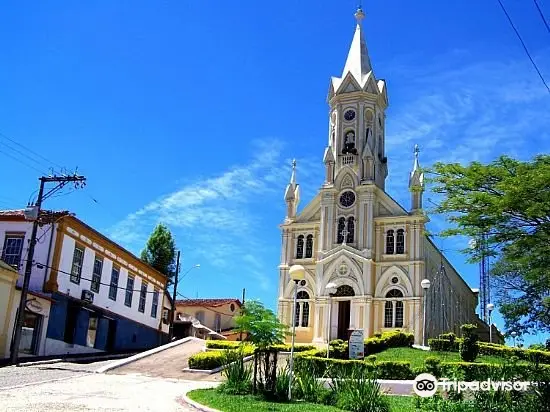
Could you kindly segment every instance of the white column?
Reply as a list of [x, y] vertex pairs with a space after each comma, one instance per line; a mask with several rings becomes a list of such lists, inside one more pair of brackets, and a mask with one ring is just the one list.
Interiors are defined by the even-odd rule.
[[327, 227], [327, 222], [326, 209], [322, 201], [320, 207], [321, 211], [320, 224], [320, 232], [318, 245], [317, 249], [320, 253], [321, 252], [327, 249], [326, 237]]
[[365, 314], [364, 323], [365, 333], [365, 337], [371, 337], [373, 332], [372, 333], [371, 316], [372, 300], [369, 299], [366, 304], [364, 310]]

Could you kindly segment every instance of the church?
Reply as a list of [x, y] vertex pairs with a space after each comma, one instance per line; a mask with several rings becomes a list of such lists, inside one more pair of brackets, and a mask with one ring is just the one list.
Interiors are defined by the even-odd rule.
[[[363, 32], [362, 21], [366, 15], [359, 8], [355, 14], [357, 24], [341, 77], [332, 77], [328, 91], [329, 117], [327, 145], [322, 159], [325, 169], [324, 183], [310, 203], [298, 212], [300, 197], [296, 161], [292, 165], [291, 178], [285, 192], [286, 218], [280, 226], [282, 233], [282, 250], [279, 274], [278, 317], [284, 324], [296, 326], [296, 343], [323, 343], [337, 338], [347, 339], [349, 329], [363, 329], [365, 338], [387, 331], [400, 330], [413, 333], [416, 344], [422, 344], [424, 324], [427, 338], [449, 331], [459, 332], [460, 325], [466, 323], [481, 324], [475, 312], [478, 301], [477, 290], [470, 288], [424, 231], [428, 219], [422, 209], [424, 178], [419, 162], [418, 145], [411, 152], [411, 170], [409, 180], [410, 206], [406, 208], [397, 203], [384, 189], [388, 172], [388, 160], [385, 153], [386, 129], [385, 125], [388, 94], [385, 81], [374, 74]], [[297, 263], [306, 269], [306, 277], [298, 283], [296, 311], [293, 307], [295, 285], [289, 275], [289, 268]], [[425, 292], [420, 283], [426, 278], [432, 285]], [[426, 303], [426, 322], [422, 319]]]

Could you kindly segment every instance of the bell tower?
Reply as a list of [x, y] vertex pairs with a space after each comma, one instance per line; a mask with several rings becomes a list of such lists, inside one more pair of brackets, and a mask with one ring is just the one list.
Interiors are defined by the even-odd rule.
[[385, 150], [385, 111], [388, 106], [385, 81], [381, 79], [377, 80], [373, 71], [363, 31], [362, 22], [365, 15], [360, 7], [355, 13], [356, 28], [341, 77], [331, 77], [327, 99], [329, 106], [329, 128], [328, 145], [325, 150], [324, 161], [326, 169], [325, 185], [331, 185], [342, 170], [353, 170], [361, 184], [374, 184], [384, 190], [388, 171]]

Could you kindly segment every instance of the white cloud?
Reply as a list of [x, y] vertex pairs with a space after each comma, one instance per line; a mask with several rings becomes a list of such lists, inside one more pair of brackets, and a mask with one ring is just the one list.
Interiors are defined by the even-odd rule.
[[[233, 167], [217, 176], [200, 179], [184, 185], [175, 191], [150, 202], [111, 228], [110, 235], [118, 241], [126, 244], [143, 245], [157, 221], [167, 224], [176, 235], [176, 239], [184, 245], [186, 253], [217, 268], [220, 275], [246, 277], [256, 282], [263, 291], [273, 286], [272, 281], [276, 281], [276, 267], [266, 267], [265, 260], [272, 247], [259, 236], [257, 228], [267, 224], [275, 229], [276, 222], [263, 222], [266, 202], [272, 207], [280, 203], [281, 213], [284, 213], [284, 188], [290, 177], [290, 160], [283, 157], [283, 143], [275, 138], [253, 143], [255, 154], [248, 164]], [[314, 164], [310, 159], [299, 160], [299, 179], [308, 187], [316, 187], [312, 184], [307, 184], [308, 179], [317, 175], [304, 165]]]

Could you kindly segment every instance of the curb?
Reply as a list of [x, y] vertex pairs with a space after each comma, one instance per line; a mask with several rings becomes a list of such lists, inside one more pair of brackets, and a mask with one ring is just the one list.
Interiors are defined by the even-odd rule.
[[181, 397], [180, 399], [187, 404], [201, 411], [208, 412], [220, 412], [222, 411], [208, 407], [190, 399], [187, 395], [187, 393], [184, 393]]
[[61, 359], [53, 359], [49, 360], [44, 360], [40, 361], [26, 362], [18, 363], [17, 366], [22, 367], [37, 365], [50, 364], [58, 363], [64, 361]]
[[[211, 370], [203, 370], [197, 369], [185, 368], [182, 370], [183, 372], [194, 373], [212, 374], [217, 373], [223, 370], [229, 366], [230, 365], [224, 365]], [[243, 362], [247, 362], [253, 359], [254, 355], [250, 355], [248, 356], [243, 358]]]
[[144, 352], [114, 362], [108, 365], [106, 365], [96, 370], [95, 373], [104, 373], [108, 371], [125, 365], [157, 353], [193, 340], [203, 342], [203, 340], [193, 337], [185, 337], [187, 338], [180, 339]]

